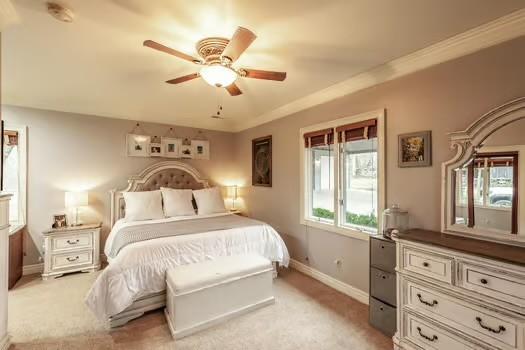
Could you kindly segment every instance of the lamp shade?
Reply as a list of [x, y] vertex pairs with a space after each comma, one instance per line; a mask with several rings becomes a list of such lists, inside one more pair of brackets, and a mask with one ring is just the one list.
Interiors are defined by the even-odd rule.
[[75, 208], [88, 205], [88, 193], [86, 192], [65, 192], [65, 206], [68, 208]]
[[229, 197], [235, 200], [238, 198], [238, 186], [236, 185], [232, 185], [234, 186], [228, 186], [228, 197]]

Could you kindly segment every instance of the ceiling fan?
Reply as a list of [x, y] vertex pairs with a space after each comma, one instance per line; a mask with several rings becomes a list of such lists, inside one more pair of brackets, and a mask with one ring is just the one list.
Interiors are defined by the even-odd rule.
[[238, 27], [230, 41], [226, 38], [214, 37], [204, 38], [195, 45], [199, 56], [203, 59], [199, 59], [163, 45], [151, 40], [144, 41], [143, 45], [159, 51], [167, 53], [195, 64], [202, 66], [199, 72], [187, 75], [166, 81], [166, 83], [173, 84], [177, 84], [201, 77], [210, 85], [218, 87], [223, 87], [228, 91], [231, 96], [237, 96], [243, 94], [234, 81], [239, 77], [267, 80], [282, 81], [286, 79], [286, 72], [279, 72], [251, 69], [243, 68], [235, 69], [232, 65], [251, 44], [256, 38], [255, 34], [246, 28]]

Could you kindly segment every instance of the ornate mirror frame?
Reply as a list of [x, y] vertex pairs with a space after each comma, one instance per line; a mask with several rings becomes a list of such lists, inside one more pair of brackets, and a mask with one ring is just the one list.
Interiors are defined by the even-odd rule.
[[[452, 234], [467, 236], [473, 238], [504, 242], [509, 244], [520, 245], [525, 245], [525, 227], [519, 227], [518, 234], [503, 234], [477, 228], [470, 228], [463, 225], [455, 224], [453, 216], [454, 214], [454, 202], [453, 173], [455, 169], [466, 163], [489, 136], [498, 130], [507, 125], [518, 120], [525, 118], [525, 97], [521, 97], [494, 109], [482, 116], [468, 127], [465, 131], [450, 133], [450, 138], [451, 148], [456, 148], [456, 154], [449, 160], [442, 164], [442, 212], [441, 217], [442, 225], [442, 232]], [[520, 198], [523, 203], [525, 198]], [[518, 205], [525, 205], [519, 202]]]

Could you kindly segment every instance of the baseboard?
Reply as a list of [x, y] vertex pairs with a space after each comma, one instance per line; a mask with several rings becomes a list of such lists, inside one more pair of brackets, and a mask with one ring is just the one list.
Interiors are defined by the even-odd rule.
[[360, 302], [369, 305], [369, 297], [368, 293], [356, 288], [319, 271], [296, 260], [290, 258], [290, 267], [309, 276], [334, 289], [353, 298]]
[[35, 274], [42, 274], [44, 269], [44, 264], [42, 263], [38, 263], [40, 264], [27, 265], [23, 266], [23, 276]]
[[0, 350], [8, 350], [8, 349], [10, 346], [10, 338], [9, 334], [5, 334], [3, 338], [0, 339]]

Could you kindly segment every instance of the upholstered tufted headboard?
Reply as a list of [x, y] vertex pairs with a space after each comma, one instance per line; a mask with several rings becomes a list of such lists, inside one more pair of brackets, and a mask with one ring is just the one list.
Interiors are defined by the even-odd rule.
[[143, 170], [139, 175], [133, 176], [128, 179], [128, 186], [122, 190], [114, 190], [110, 191], [111, 199], [111, 226], [113, 226], [117, 220], [124, 217], [125, 213], [125, 204], [123, 196], [123, 192], [132, 192], [158, 190], [161, 187], [167, 187], [177, 189], [200, 189], [209, 187], [208, 181], [194, 168], [187, 164], [177, 161], [166, 161], [154, 164]]

